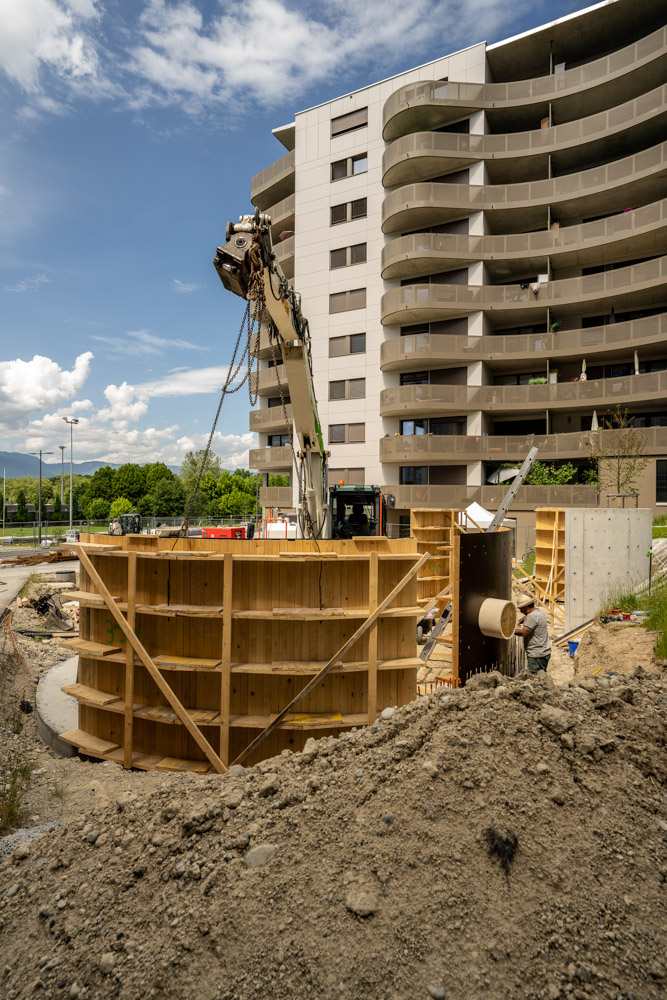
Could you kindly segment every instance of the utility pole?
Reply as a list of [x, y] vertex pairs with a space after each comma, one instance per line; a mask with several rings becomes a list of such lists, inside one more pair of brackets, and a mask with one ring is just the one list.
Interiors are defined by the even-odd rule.
[[73, 524], [73, 425], [79, 423], [79, 418], [73, 418], [63, 417], [63, 420], [70, 425], [70, 491], [69, 514], [69, 526], [71, 531]]
[[61, 494], [60, 498], [61, 502], [61, 507], [64, 503], [64, 450], [66, 449], [66, 445], [60, 445], [59, 447], [61, 451]]
[[52, 455], [53, 451], [43, 451], [40, 448], [39, 452], [28, 453], [35, 456], [39, 455], [39, 476], [38, 499], [38, 544], [41, 548], [42, 540], [42, 455]]

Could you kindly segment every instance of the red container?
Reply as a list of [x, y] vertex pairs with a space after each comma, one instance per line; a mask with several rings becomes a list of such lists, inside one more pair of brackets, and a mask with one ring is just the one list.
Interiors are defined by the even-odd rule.
[[235, 527], [213, 527], [204, 527], [202, 530], [202, 538], [207, 538], [212, 539], [217, 538], [246, 539], [246, 530], [245, 526]]

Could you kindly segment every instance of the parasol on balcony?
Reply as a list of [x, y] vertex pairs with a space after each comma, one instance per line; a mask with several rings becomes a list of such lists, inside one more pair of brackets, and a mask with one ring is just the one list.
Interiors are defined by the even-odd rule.
[[635, 375], [639, 375], [639, 364], [638, 353], [635, 349], [634, 356], [634, 361]]
[[582, 366], [581, 373], [579, 379], [579, 381], [587, 381], [586, 366], [586, 360], [582, 358]]
[[591, 422], [591, 431], [598, 431], [599, 427], [598, 419], [596, 410], [594, 410], [592, 415]]

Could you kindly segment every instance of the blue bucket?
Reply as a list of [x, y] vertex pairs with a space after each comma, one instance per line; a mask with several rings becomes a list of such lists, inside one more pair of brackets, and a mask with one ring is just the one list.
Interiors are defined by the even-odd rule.
[[574, 658], [577, 649], [580, 641], [574, 641], [568, 640], [569, 654], [570, 658]]

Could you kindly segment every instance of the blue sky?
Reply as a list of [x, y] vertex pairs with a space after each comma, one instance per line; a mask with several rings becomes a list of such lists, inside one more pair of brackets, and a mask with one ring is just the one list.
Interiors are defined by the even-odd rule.
[[[222, 289], [211, 262], [228, 220], [250, 210], [249, 177], [284, 153], [270, 129], [292, 120], [294, 112], [476, 42], [500, 40], [585, 6], [575, 0], [368, 0], [323, 0], [319, 3], [269, 0], [0, 0], [0, 450], [24, 452], [68, 443], [63, 415], [76, 415], [75, 460], [180, 462], [186, 450], [205, 444], [244, 305]], [[254, 438], [248, 431], [248, 399], [245, 387], [226, 403], [213, 447], [228, 467], [245, 466]]]

